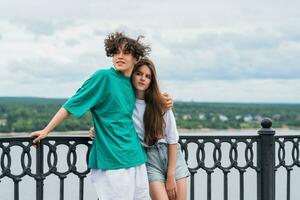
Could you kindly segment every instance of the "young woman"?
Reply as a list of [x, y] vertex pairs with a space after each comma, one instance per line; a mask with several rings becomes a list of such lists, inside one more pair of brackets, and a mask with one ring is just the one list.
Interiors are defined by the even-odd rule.
[[[141, 59], [135, 66], [131, 77], [131, 81], [134, 87], [136, 99], [135, 106], [132, 117], [134, 125], [140, 139], [140, 140], [146, 151], [148, 158], [146, 165], [150, 189], [150, 195], [153, 200], [185, 200], [187, 195], [186, 180], [190, 174], [188, 168], [184, 159], [178, 143], [178, 134], [175, 120], [173, 112], [165, 107], [164, 101], [159, 88], [154, 64], [148, 59]], [[93, 137], [93, 129], [91, 129], [90, 136]]]

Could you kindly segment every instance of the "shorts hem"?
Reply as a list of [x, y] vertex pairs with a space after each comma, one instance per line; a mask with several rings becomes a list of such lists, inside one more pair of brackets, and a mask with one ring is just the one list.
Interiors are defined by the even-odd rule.
[[149, 183], [154, 182], [156, 181], [165, 183], [165, 179], [155, 179], [149, 180], [149, 177], [148, 180]]
[[[166, 179], [159, 178], [157, 179], [152, 179], [150, 180], [148, 176], [148, 182], [150, 183], [156, 181], [157, 181], [165, 183], [166, 181]], [[190, 175], [191, 174], [187, 174], [185, 175], [184, 175], [176, 177], [175, 178], [176, 181], [184, 178], [188, 178]]]
[[176, 181], [184, 178], [188, 178], [190, 175], [191, 174], [186, 174], [188, 175], [179, 176], [175, 178], [176, 180]]

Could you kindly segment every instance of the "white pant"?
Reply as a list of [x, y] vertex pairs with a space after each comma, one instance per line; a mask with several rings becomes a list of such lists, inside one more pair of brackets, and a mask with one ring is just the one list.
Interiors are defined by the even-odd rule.
[[150, 200], [149, 191], [148, 179], [145, 164], [139, 166], [126, 169], [108, 170], [91, 169], [91, 179], [94, 186], [96, 190], [99, 200]]

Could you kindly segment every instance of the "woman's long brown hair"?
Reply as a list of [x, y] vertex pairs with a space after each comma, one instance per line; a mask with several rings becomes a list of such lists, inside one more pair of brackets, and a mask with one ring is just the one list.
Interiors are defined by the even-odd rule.
[[155, 144], [159, 139], [163, 137], [164, 133], [165, 122], [163, 116], [166, 108], [165, 107], [164, 99], [163, 98], [158, 85], [158, 81], [156, 72], [155, 67], [152, 61], [147, 58], [143, 58], [136, 64], [133, 70], [134, 74], [140, 67], [145, 65], [150, 69], [151, 73], [151, 82], [148, 89], [145, 92], [145, 100], [146, 106], [143, 119], [144, 123], [144, 132], [145, 130], [144, 138], [144, 142], [148, 145], [150, 146]]

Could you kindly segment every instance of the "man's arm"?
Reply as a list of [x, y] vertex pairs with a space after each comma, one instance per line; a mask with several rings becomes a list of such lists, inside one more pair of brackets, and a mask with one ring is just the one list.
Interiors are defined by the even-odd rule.
[[47, 135], [61, 123], [70, 115], [68, 111], [64, 108], [62, 107], [55, 115], [44, 129], [37, 131], [31, 133], [32, 138], [33, 137], [37, 137], [33, 140], [33, 144], [34, 143], [38, 142], [46, 137], [47, 137]]
[[94, 140], [95, 136], [95, 131], [94, 127], [91, 127], [89, 131], [89, 136], [91, 140]]
[[174, 104], [173, 100], [169, 94], [165, 92], [163, 93], [162, 94], [162, 95], [165, 101], [164, 103], [165, 103], [167, 109], [169, 110], [173, 108]]

